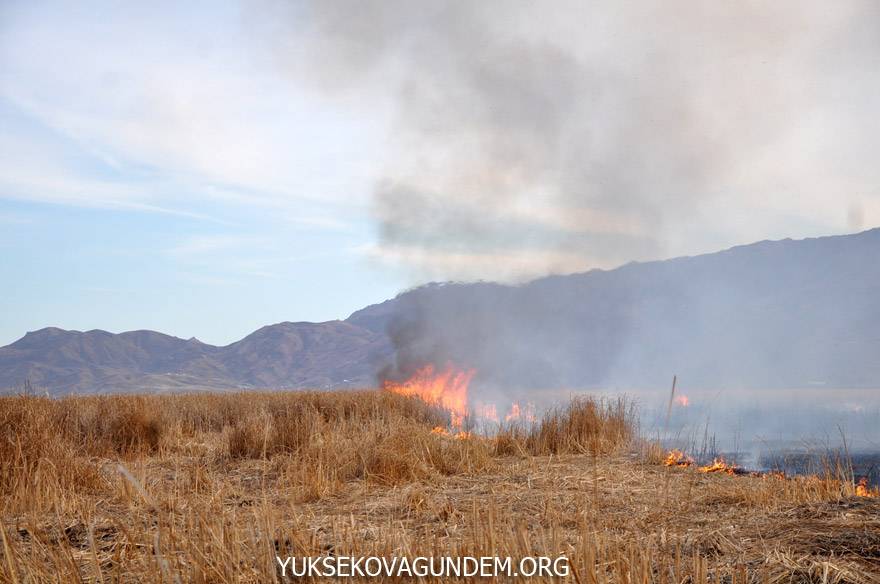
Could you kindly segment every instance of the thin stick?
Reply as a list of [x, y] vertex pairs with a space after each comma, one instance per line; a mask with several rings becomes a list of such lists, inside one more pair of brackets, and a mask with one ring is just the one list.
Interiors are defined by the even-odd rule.
[[674, 375], [673, 378], [672, 386], [670, 395], [666, 414], [666, 418], [664, 426], [664, 434], [668, 433], [668, 427], [670, 419], [672, 406], [674, 401], [677, 378], [677, 375]]

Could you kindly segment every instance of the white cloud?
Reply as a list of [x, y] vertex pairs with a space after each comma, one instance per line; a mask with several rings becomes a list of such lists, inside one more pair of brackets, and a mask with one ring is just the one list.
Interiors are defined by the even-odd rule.
[[[297, 210], [301, 200], [340, 205], [367, 196], [376, 142], [381, 139], [381, 120], [368, 116], [297, 89], [245, 29], [237, 10], [173, 3], [123, 6], [114, 3], [38, 4], [6, 9], [0, 52], [0, 97], [30, 123], [19, 125], [0, 147], [4, 153], [15, 154], [0, 164], [2, 195], [72, 204], [147, 204], [162, 208], [187, 207], [189, 197]], [[306, 218], [314, 226], [320, 226], [319, 218]]]

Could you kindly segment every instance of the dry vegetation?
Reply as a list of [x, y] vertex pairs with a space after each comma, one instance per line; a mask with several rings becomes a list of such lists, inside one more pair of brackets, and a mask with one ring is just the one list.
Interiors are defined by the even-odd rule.
[[267, 582], [279, 579], [274, 555], [491, 555], [512, 556], [568, 554], [574, 568], [571, 579], [580, 583], [767, 582], [880, 582], [880, 501], [856, 496], [852, 482], [831, 477], [787, 479], [707, 474], [659, 464], [665, 454], [638, 442], [628, 404], [582, 399], [549, 414], [534, 427], [509, 426], [490, 437], [456, 438], [431, 431], [448, 420], [443, 413], [411, 398], [380, 392], [88, 397], [54, 400], [32, 397], [0, 398], [0, 580], [7, 582], [147, 581], [152, 582]]

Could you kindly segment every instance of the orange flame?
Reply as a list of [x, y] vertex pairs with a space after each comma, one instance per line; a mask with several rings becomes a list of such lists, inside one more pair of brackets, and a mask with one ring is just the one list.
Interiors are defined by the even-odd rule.
[[521, 416], [521, 408], [518, 402], [514, 402], [511, 406], [510, 412], [505, 416], [505, 421], [509, 421], [518, 420]]
[[430, 433], [447, 438], [453, 438], [457, 440], [464, 440], [472, 438], [473, 434], [470, 432], [460, 430], [455, 433], [450, 432], [449, 430], [441, 426], [435, 426]]
[[[765, 479], [769, 478], [784, 481], [790, 479], [783, 470], [753, 471], [748, 471], [738, 466], [728, 463], [722, 458], [715, 458], [710, 465], [696, 467], [698, 471], [704, 473], [718, 473], [732, 475], [743, 475]], [[691, 467], [694, 463], [694, 459], [677, 448], [668, 452], [663, 464], [670, 467]], [[855, 489], [856, 495], [862, 497], [880, 497], [880, 488], [876, 487], [872, 489], [868, 486], [867, 478], [861, 478]]]
[[693, 459], [680, 450], [674, 449], [669, 452], [663, 464], [667, 466], [684, 467], [690, 467], [693, 463]]
[[504, 416], [506, 422], [518, 421], [522, 420], [531, 423], [536, 422], [535, 408], [534, 404], [528, 403], [523, 406], [518, 402], [513, 402], [508, 413]]
[[869, 487], [867, 477], [861, 478], [856, 486], [856, 495], [860, 497], [875, 498], [880, 496], [880, 489], [876, 488], [872, 489]]
[[689, 405], [689, 400], [688, 396], [682, 394], [675, 397], [674, 402], [678, 405], [682, 407], [688, 407]]
[[460, 429], [467, 413], [468, 393], [468, 386], [475, 372], [474, 370], [457, 370], [449, 364], [443, 372], [435, 372], [434, 366], [429, 364], [421, 368], [409, 379], [403, 382], [385, 381], [383, 385], [385, 390], [407, 396], [417, 397], [430, 404], [449, 410], [452, 426]]
[[732, 475], [737, 473], [740, 469], [737, 466], [726, 463], [723, 458], [715, 458], [712, 464], [704, 466], [698, 468], [699, 472], [708, 473], [724, 473]]

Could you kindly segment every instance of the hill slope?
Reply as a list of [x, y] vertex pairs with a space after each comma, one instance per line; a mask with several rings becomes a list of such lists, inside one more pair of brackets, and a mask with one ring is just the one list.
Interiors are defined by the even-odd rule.
[[820, 384], [832, 387], [880, 387], [880, 228], [853, 235], [757, 243], [707, 255], [628, 265], [612, 270], [543, 278], [521, 286], [493, 284], [432, 284], [402, 294], [394, 299], [357, 311], [347, 320], [322, 323], [281, 323], [263, 328], [224, 348], [147, 331], [113, 334], [102, 331], [79, 332], [50, 328], [34, 332], [0, 350], [0, 387], [15, 387], [26, 379], [53, 392], [132, 391], [191, 389], [330, 387], [374, 385], [377, 375], [404, 376], [429, 361], [477, 368], [476, 381], [488, 387], [508, 388], [665, 385], [675, 372], [697, 387], [800, 387]]
[[[478, 381], [500, 387], [666, 386], [675, 372], [686, 379], [691, 387], [801, 387], [820, 384], [832, 387], [880, 387], [880, 228], [854, 235], [755, 243], [712, 254], [624, 266], [614, 270], [544, 278], [518, 287], [482, 283], [431, 285], [398, 296], [388, 329], [395, 347], [396, 362], [391, 374], [406, 375], [423, 362], [450, 362], [478, 369]], [[368, 322], [373, 311], [389, 312], [382, 305], [353, 314], [352, 320]]]
[[0, 349], [0, 387], [14, 388], [26, 380], [53, 393], [163, 391], [208, 389], [367, 386], [374, 384], [378, 360], [388, 360], [390, 346], [386, 337], [344, 322], [335, 321], [324, 323], [282, 323], [264, 327], [240, 341], [224, 347], [208, 345], [195, 339], [185, 340], [150, 331], [139, 331], [114, 334], [98, 330], [82, 332], [48, 328], [29, 333], [15, 343]]

